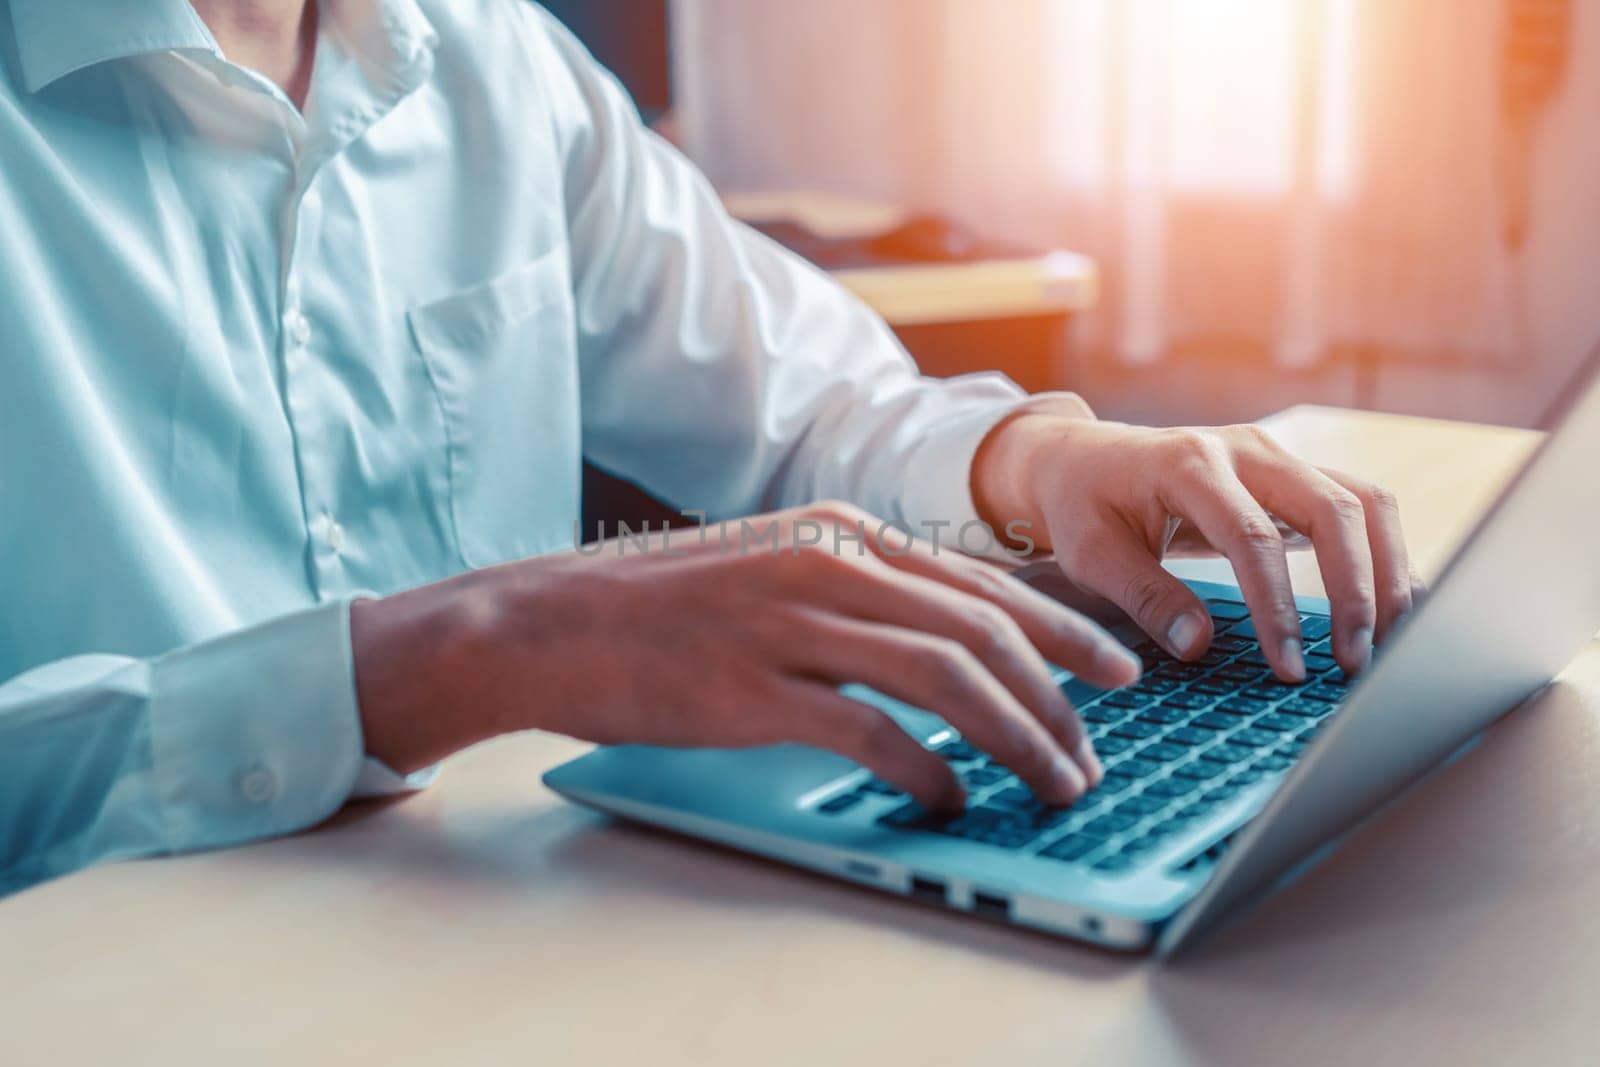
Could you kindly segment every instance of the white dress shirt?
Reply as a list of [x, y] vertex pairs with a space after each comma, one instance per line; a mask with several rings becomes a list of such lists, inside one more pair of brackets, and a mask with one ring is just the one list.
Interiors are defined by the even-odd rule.
[[839, 496], [904, 524], [975, 519], [967, 483], [975, 446], [1020, 394], [998, 375], [936, 383], [919, 378], [883, 323], [819, 272], [728, 218], [696, 169], [642, 126], [620, 87], [542, 9], [514, 0], [324, 0], [305, 114], [268, 80], [228, 62], [185, 0], [0, 0], [0, 592], [0, 892], [104, 858], [217, 846], [293, 831], [323, 819], [350, 797], [365, 766], [348, 636], [348, 603], [504, 560], [569, 549], [578, 515], [581, 456], [683, 506], [725, 516]]

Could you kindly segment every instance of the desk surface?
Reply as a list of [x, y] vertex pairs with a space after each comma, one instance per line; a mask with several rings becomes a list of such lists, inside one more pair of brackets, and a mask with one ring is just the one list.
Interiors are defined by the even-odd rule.
[[[1543, 698], [1494, 728], [1487, 742], [1368, 825], [1333, 857], [1190, 957], [1165, 967], [933, 911], [724, 851], [620, 825], [563, 804], [537, 784], [542, 769], [581, 750], [570, 742], [532, 735], [487, 744], [452, 761], [434, 789], [398, 803], [350, 811], [315, 833], [229, 852], [101, 867], [0, 902], [0, 1063], [30, 1064], [611, 1063], [1195, 1063], [1228, 1064], [1591, 1063], [1600, 1033], [1594, 999], [1600, 943], [1600, 657], [1591, 646]], [[1427, 573], [1535, 439], [1518, 431], [1297, 408], [1270, 425], [1308, 456], [1384, 480], [1398, 492]]]

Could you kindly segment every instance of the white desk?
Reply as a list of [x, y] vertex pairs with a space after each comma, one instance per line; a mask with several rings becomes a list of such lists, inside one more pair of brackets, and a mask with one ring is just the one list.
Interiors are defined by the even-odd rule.
[[[536, 784], [540, 770], [581, 750], [560, 739], [530, 736], [488, 744], [451, 762], [436, 789], [399, 803], [348, 814], [316, 833], [234, 851], [100, 868], [0, 901], [0, 1065], [151, 1064], [735, 1064], [1438, 1064], [1594, 1062], [1600, 1039], [1596, 976], [1600, 937], [1600, 656], [1591, 647], [1543, 699], [1495, 728], [1487, 742], [1366, 827], [1330, 860], [1177, 966], [1164, 967], [972, 921], [711, 848], [612, 823], [561, 803]], [[1531, 434], [1479, 427], [1296, 408], [1272, 425], [1313, 456], [1386, 481], [1399, 493], [1426, 571], [1533, 441]]]

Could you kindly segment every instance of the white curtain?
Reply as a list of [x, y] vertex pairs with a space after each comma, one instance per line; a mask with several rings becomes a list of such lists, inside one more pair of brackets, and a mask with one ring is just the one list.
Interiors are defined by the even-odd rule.
[[[1225, 349], [1294, 368], [1376, 352], [1392, 363], [1504, 368], [1538, 342], [1526, 334], [1526, 204], [1538, 177], [1520, 162], [1538, 146], [1541, 106], [1571, 78], [1570, 37], [1597, 28], [1593, 1], [1492, 0], [678, 0], [674, 28], [682, 137], [690, 151], [726, 189], [806, 187], [881, 197], [952, 213], [989, 232], [1094, 254], [1106, 278], [1102, 306], [1084, 322], [1088, 349], [1131, 365]], [[1508, 47], [1507, 26], [1521, 18], [1521, 52]], [[1530, 62], [1543, 77], [1517, 77]]]

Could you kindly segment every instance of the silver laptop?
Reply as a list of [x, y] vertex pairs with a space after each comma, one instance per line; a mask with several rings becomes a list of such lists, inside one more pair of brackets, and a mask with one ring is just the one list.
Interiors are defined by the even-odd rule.
[[1327, 652], [1327, 603], [1300, 599], [1311, 677], [1304, 686], [1280, 686], [1270, 675], [1236, 587], [1191, 582], [1216, 618], [1218, 639], [1207, 656], [1194, 664], [1172, 661], [1134, 630], [1118, 633], [1146, 657], [1146, 677], [1129, 689], [1102, 693], [1061, 674], [1107, 767], [1103, 784], [1069, 809], [1043, 809], [1019, 781], [935, 717], [865, 689], [852, 690], [950, 761], [970, 785], [969, 807], [955, 816], [926, 813], [896, 789], [841, 757], [797, 745], [741, 750], [676, 750], [631, 746], [602, 749], [551, 771], [543, 779], [557, 793], [600, 810], [957, 911], [1122, 949], [1173, 953], [1308, 865], [1359, 820], [1474, 739], [1489, 723], [1538, 692], [1600, 628], [1600, 475], [1600, 384], [1585, 371], [1567, 413], [1458, 551], [1422, 606], [1389, 637], [1365, 675], [1348, 683]]

